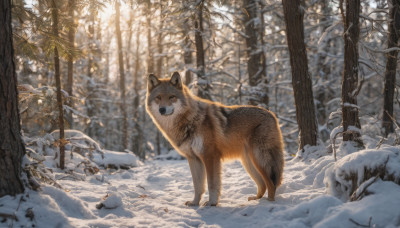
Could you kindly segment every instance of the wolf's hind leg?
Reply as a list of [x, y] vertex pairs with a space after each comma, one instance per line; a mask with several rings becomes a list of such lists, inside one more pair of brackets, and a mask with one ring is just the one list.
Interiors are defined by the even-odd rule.
[[188, 157], [189, 166], [191, 171], [194, 188], [194, 199], [191, 201], [187, 201], [184, 205], [191, 206], [198, 206], [201, 199], [202, 195], [205, 191], [205, 182], [206, 174], [204, 165], [202, 161], [197, 157], [193, 156], [194, 157]]
[[242, 163], [245, 169], [253, 180], [254, 180], [257, 185], [257, 195], [248, 197], [248, 200], [254, 200], [262, 198], [266, 191], [266, 186], [264, 181], [262, 177], [255, 167], [250, 159], [248, 152], [247, 150], [246, 152], [242, 158]]
[[268, 163], [273, 162], [274, 162], [272, 159], [267, 157], [269, 153], [266, 149], [263, 149], [255, 148], [250, 155], [250, 159], [257, 170], [259, 174], [260, 174], [266, 185], [268, 190], [268, 200], [270, 201], [274, 201], [275, 199], [276, 186], [272, 180], [271, 178], [275, 178], [276, 175], [271, 168], [270, 164]]

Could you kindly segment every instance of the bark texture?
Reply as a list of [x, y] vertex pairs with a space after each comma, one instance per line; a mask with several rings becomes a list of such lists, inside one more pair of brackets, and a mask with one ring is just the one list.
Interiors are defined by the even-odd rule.
[[316, 122], [311, 77], [308, 70], [308, 66], [307, 55], [304, 40], [304, 30], [303, 21], [304, 13], [299, 0], [282, 0], [286, 26], [286, 34], [288, 46], [290, 54], [290, 60], [292, 76], [292, 83], [294, 94], [296, 109], [296, 116], [299, 129], [299, 149], [303, 149], [304, 145], [316, 145], [317, 141], [317, 126]]
[[22, 168], [21, 164], [22, 158], [25, 153], [25, 149], [20, 130], [20, 119], [18, 105], [17, 76], [15, 70], [11, 20], [11, 0], [3, 0], [0, 4], [0, 130], [0, 197], [7, 195], [15, 195], [24, 191], [24, 187], [20, 179]]
[[[68, 37], [69, 47], [72, 53], [73, 48], [74, 50], [75, 34], [74, 12], [75, 6], [75, 0], [69, 0], [68, 3], [68, 15], [70, 19], [73, 24], [70, 28], [68, 32]], [[68, 93], [70, 97], [74, 96], [73, 95], [73, 57], [71, 53], [69, 53], [67, 59], [67, 81], [66, 90]], [[73, 129], [73, 121], [72, 112], [68, 112], [67, 119], [69, 124], [69, 128]], [[73, 108], [73, 103], [71, 98], [70, 98], [67, 103], [69, 107]]]
[[205, 55], [203, 43], [203, 35], [204, 31], [203, 24], [203, 16], [204, 0], [200, 0], [197, 7], [196, 8], [197, 10], [194, 23], [195, 29], [195, 35], [196, 57], [197, 72], [198, 80], [198, 95], [199, 97], [211, 100], [211, 97], [209, 92], [210, 88], [209, 82], [205, 74]]
[[140, 103], [140, 95], [139, 97], [140, 89], [140, 80], [139, 76], [140, 64], [140, 24], [138, 30], [137, 28], [136, 39], [135, 64], [133, 78], [133, 86], [135, 93], [133, 100], [133, 109], [134, 127], [137, 133], [136, 137], [132, 137], [132, 151], [134, 151], [143, 161], [145, 158], [143, 143], [144, 141], [143, 136], [143, 132], [141, 127], [139, 123], [140, 121], [140, 111], [139, 107]]
[[[246, 38], [247, 54], [247, 65], [249, 81], [249, 85], [253, 87], [257, 86], [263, 90], [258, 92], [250, 98], [249, 103], [253, 105], [264, 104], [268, 106], [269, 99], [268, 94], [268, 90], [266, 86], [267, 82], [266, 72], [265, 55], [263, 48], [264, 43], [263, 40], [263, 28], [264, 28], [263, 24], [264, 19], [259, 6], [259, 1], [255, 0], [243, 0], [243, 7], [245, 11], [244, 16], [244, 21]], [[257, 23], [258, 19], [262, 22]]]
[[[54, 49], [54, 67], [55, 75], [57, 100], [57, 104], [59, 115], [59, 120], [58, 118], [59, 125], [59, 129], [60, 133], [59, 137], [59, 147], [60, 153], [59, 164], [61, 169], [64, 169], [65, 163], [65, 152], [64, 141], [65, 143], [64, 134], [64, 120], [63, 103], [61, 89], [60, 61], [58, 50], [57, 46], [55, 44]], [[52, 26], [52, 30], [53, 34], [56, 39], [59, 37], [58, 23], [58, 9], [55, 0], [52, 0], [51, 3]]]
[[[386, 54], [387, 61], [386, 64], [385, 76], [384, 95], [384, 102], [383, 113], [382, 126], [384, 130], [384, 135], [386, 136], [390, 133], [394, 133], [393, 121], [394, 117], [393, 109], [393, 105], [394, 93], [396, 81], [396, 72], [397, 64], [398, 50], [394, 50]], [[388, 48], [399, 47], [398, 43], [400, 34], [400, 0], [389, 0], [390, 4], [389, 3], [390, 10], [389, 8], [388, 37]]]
[[184, 39], [183, 45], [184, 55], [184, 62], [186, 70], [185, 71], [185, 85], [189, 85], [192, 81], [192, 75], [191, 70], [187, 69], [190, 68], [192, 68], [193, 61], [191, 48], [192, 42], [191, 42], [189, 34], [190, 32], [189, 20], [187, 19], [185, 19], [183, 23], [183, 28], [182, 28]]
[[359, 111], [357, 105], [358, 75], [359, 65], [358, 61], [359, 57], [358, 50], [359, 32], [360, 34], [359, 24], [360, 4], [360, 0], [346, 0], [345, 4], [346, 6], [346, 11], [345, 16], [342, 14], [344, 18], [344, 40], [344, 71], [342, 81], [342, 123], [344, 132], [343, 137], [343, 141], [354, 141], [361, 145], [362, 145], [361, 137], [359, 132], [348, 128], [351, 127], [355, 127], [361, 129], [359, 118]]

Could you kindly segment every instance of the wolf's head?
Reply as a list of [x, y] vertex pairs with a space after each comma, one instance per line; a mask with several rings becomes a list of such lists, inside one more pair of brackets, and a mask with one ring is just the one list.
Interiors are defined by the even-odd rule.
[[147, 98], [146, 102], [147, 110], [151, 115], [157, 119], [173, 116], [183, 111], [183, 107], [186, 103], [186, 101], [183, 90], [184, 85], [182, 83], [181, 78], [178, 72], [174, 72], [170, 79], [161, 79], [157, 78], [153, 73], [148, 76], [147, 89]]

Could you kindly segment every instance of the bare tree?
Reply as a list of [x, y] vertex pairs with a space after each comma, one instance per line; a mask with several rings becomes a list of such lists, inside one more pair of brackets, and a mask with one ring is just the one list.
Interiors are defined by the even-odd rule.
[[195, 34], [196, 59], [197, 70], [198, 82], [198, 95], [199, 97], [211, 100], [211, 97], [209, 91], [211, 89], [207, 78], [205, 72], [205, 52], [203, 44], [203, 33], [204, 35], [203, 20], [204, 0], [199, 0], [196, 6], [195, 19], [194, 18]]
[[[396, 81], [396, 73], [398, 50], [396, 49], [391, 51], [386, 54], [386, 58], [387, 58], [385, 75], [384, 94], [384, 102], [383, 113], [382, 126], [384, 129], [384, 135], [386, 136], [390, 133], [394, 132], [393, 123], [394, 118], [393, 113], [393, 105], [394, 93]], [[400, 0], [389, 0], [389, 7], [388, 38], [388, 50], [399, 46], [398, 43], [400, 36]]]
[[162, 12], [163, 10], [162, 0], [159, 1], [160, 10], [159, 21], [159, 25], [157, 37], [157, 50], [158, 54], [157, 58], [156, 71], [157, 76], [160, 77], [162, 76], [162, 69], [163, 59], [162, 55], [163, 51], [163, 32], [164, 20], [164, 16]]
[[188, 85], [191, 83], [192, 79], [192, 73], [190, 69], [187, 69], [189, 66], [190, 68], [193, 63], [192, 53], [191, 48], [192, 42], [190, 39], [189, 34], [190, 28], [189, 21], [186, 17], [183, 22], [182, 29], [183, 37], [184, 35], [183, 47], [184, 55], [183, 53], [184, 59], [184, 63], [186, 68], [185, 75], [185, 84]]
[[136, 40], [135, 63], [135, 67], [133, 77], [133, 86], [135, 94], [134, 93], [133, 104], [133, 109], [134, 127], [136, 131], [137, 135], [136, 137], [132, 137], [132, 151], [134, 151], [140, 158], [144, 160], [145, 158], [144, 150], [143, 145], [143, 132], [141, 127], [139, 123], [140, 119], [140, 111], [139, 107], [140, 103], [140, 95], [139, 97], [140, 89], [140, 81], [139, 77], [140, 63], [140, 50], [139, 52], [140, 44], [140, 39], [141, 27], [139, 23], [137, 31], [136, 32]]
[[303, 21], [304, 13], [299, 0], [282, 0], [286, 26], [286, 33], [288, 48], [289, 48], [291, 69], [292, 73], [292, 83], [294, 94], [296, 109], [296, 116], [299, 129], [299, 149], [303, 149], [305, 145], [317, 145], [317, 128], [313, 95], [311, 78], [308, 67], [307, 55], [304, 40], [304, 30]]
[[123, 149], [127, 149], [128, 147], [128, 131], [127, 112], [126, 107], [125, 76], [124, 67], [123, 54], [122, 39], [120, 27], [120, 4], [119, 0], [117, 0], [115, 4], [116, 16], [115, 20], [116, 26], [117, 43], [118, 47], [118, 52], [119, 72], [120, 78], [121, 100], [121, 104], [120, 108], [122, 113], [122, 133], [123, 131], [122, 141]]
[[20, 118], [18, 104], [17, 77], [15, 70], [14, 55], [11, 20], [11, 0], [4, 0], [0, 5], [0, 33], [0, 63], [0, 146], [0, 197], [7, 195], [15, 195], [24, 191], [24, 187], [20, 178], [22, 169], [22, 158], [25, 153], [25, 149], [20, 131]]
[[344, 23], [344, 46], [344, 69], [342, 81], [342, 113], [343, 137], [343, 141], [352, 141], [357, 142], [360, 146], [363, 144], [360, 135], [361, 125], [359, 119], [359, 112], [357, 104], [357, 95], [359, 91], [358, 82], [358, 77], [359, 65], [358, 61], [359, 57], [358, 48], [359, 35], [360, 31], [359, 24], [360, 4], [360, 0], [345, 0], [346, 9], [345, 16], [343, 10], [343, 0], [340, 3], [340, 7]]
[[[151, 21], [152, 13], [151, 15], [152, 9], [152, 4], [150, 0], [146, 0], [147, 6], [146, 11], [147, 17], [146, 15], [147, 25], [147, 36], [148, 46], [147, 73], [154, 73], [154, 57], [152, 41], [152, 25]], [[156, 136], [156, 148], [157, 154], [161, 154], [161, 138], [160, 133], [161, 132], [157, 131]]]
[[267, 107], [269, 102], [267, 83], [266, 68], [266, 59], [264, 51], [264, 43], [263, 39], [264, 33], [264, 28], [263, 24], [264, 20], [262, 11], [261, 6], [257, 0], [243, 0], [244, 17], [244, 21], [246, 38], [247, 54], [248, 59], [247, 61], [247, 65], [249, 81], [249, 85], [256, 89], [257, 86], [263, 89], [256, 94], [258, 95], [252, 95], [249, 101], [250, 104], [254, 105], [263, 104]]

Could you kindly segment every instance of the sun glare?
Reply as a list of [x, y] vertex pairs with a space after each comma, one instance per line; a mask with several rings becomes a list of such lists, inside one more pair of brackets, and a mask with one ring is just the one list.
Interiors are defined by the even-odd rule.
[[107, 2], [103, 8], [99, 11], [99, 17], [103, 20], [108, 20], [115, 15], [115, 8], [113, 4]]

